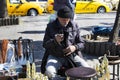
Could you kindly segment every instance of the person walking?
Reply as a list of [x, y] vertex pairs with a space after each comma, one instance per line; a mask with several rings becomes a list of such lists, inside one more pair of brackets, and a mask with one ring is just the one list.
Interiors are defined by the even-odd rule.
[[76, 0], [54, 0], [53, 11], [54, 9], [54, 15], [53, 13], [50, 17], [50, 22], [54, 21], [57, 17], [57, 14], [58, 10], [66, 6], [68, 6], [71, 10], [72, 12], [73, 10], [72, 17], [71, 17], [73, 21], [75, 17], [74, 9], [75, 11], [76, 4]]
[[53, 8], [56, 12], [60, 9], [66, 6], [67, 6], [74, 12], [75, 7], [76, 3], [76, 0], [54, 0], [54, 4]]
[[46, 29], [45, 34], [43, 41], [43, 46], [45, 49], [45, 53], [43, 59], [42, 58], [41, 71], [42, 73], [47, 75], [49, 78], [49, 80], [65, 80], [64, 78], [60, 78], [57, 74], [57, 72], [60, 68], [60, 67], [64, 65], [65, 66], [70, 68], [75, 67], [83, 66], [85, 67], [89, 67], [89, 66], [85, 60], [83, 58], [81, 52], [84, 47], [84, 40], [81, 38], [79, 29], [77, 23], [72, 20], [71, 21], [73, 11], [71, 11], [71, 10], [68, 6], [64, 6], [64, 7], [58, 10], [57, 17], [53, 22], [49, 23], [48, 24]]

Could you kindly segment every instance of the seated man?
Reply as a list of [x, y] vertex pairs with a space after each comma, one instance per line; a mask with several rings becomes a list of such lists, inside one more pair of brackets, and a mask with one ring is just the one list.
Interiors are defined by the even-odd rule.
[[72, 11], [66, 6], [65, 7], [60, 9], [57, 14], [57, 19], [54, 21], [48, 24], [46, 29], [44, 38], [43, 42], [43, 46], [45, 49], [46, 50], [43, 58], [41, 67], [41, 71], [44, 75], [44, 73], [48, 76], [50, 80], [65, 80], [63, 79], [62, 79], [57, 76], [57, 72], [60, 68], [60, 67], [64, 65], [64, 66], [71, 67], [78, 67], [80, 66], [89, 67], [89, 66], [85, 60], [82, 57], [81, 51], [84, 47], [84, 42], [81, 37], [80, 34], [79, 28], [77, 24], [71, 20], [72, 15]]

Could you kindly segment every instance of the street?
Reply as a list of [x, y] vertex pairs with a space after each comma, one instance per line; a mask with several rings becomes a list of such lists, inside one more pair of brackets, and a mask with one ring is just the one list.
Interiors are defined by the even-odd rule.
[[[36, 40], [40, 40], [42, 41], [44, 33], [46, 26], [49, 21], [49, 16], [51, 15], [47, 14], [43, 14], [45, 15], [30, 17], [31, 16], [20, 17], [20, 24], [18, 25], [2, 26], [0, 28], [0, 32], [3, 32], [0, 35], [1, 36], [0, 39], [6, 38], [15, 39], [19, 37], [20, 36], [22, 36], [24, 38], [31, 38], [36, 41]], [[114, 12], [110, 13], [100, 14], [77, 14], [77, 17], [75, 21], [77, 22], [80, 28], [88, 30], [91, 30], [92, 27], [97, 25], [102, 26], [112, 26], [114, 24], [115, 16], [116, 13]]]
[[[41, 63], [40, 63], [44, 53], [44, 49], [42, 47], [43, 36], [44, 36], [46, 26], [49, 21], [49, 16], [51, 15], [47, 14], [42, 14], [44, 15], [32, 17], [28, 16], [20, 17], [20, 24], [18, 25], [2, 26], [0, 28], [0, 40], [5, 39], [18, 39], [19, 37], [23, 37], [23, 39], [29, 38], [27, 39], [33, 39], [34, 43], [35, 60], [35, 61], [37, 65], [37, 71], [40, 71], [40, 67], [39, 69]], [[76, 16], [77, 16], [75, 20], [78, 24], [81, 29], [89, 31], [91, 31], [91, 28], [98, 25], [99, 26], [112, 26], [114, 25], [114, 21], [116, 16], [116, 13], [114, 12], [110, 12], [112, 13], [96, 14], [76, 14]], [[83, 32], [84, 35], [84, 30]]]

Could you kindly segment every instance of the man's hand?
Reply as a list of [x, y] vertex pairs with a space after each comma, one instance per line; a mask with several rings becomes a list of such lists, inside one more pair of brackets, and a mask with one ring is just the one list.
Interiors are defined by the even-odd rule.
[[68, 46], [65, 50], [64, 48], [63, 52], [66, 53], [65, 56], [70, 55], [72, 53], [76, 50], [76, 47], [74, 45], [70, 45], [72, 46]]
[[64, 40], [64, 34], [56, 34], [55, 37], [56, 41], [60, 44], [60, 42]]

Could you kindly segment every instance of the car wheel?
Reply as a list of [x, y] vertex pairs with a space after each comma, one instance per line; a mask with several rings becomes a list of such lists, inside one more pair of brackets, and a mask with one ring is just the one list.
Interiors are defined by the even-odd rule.
[[31, 9], [29, 10], [27, 15], [30, 16], [37, 16], [38, 14], [36, 10], [35, 9]]
[[105, 13], [106, 12], [106, 8], [102, 6], [97, 9], [97, 13]]

